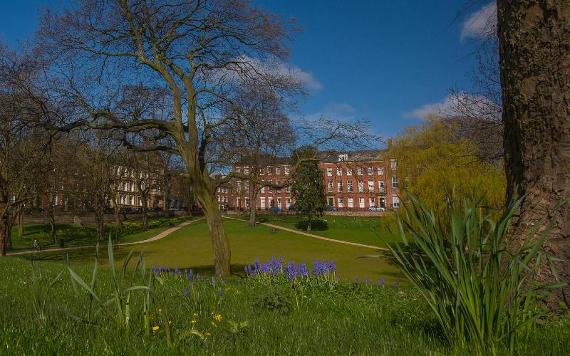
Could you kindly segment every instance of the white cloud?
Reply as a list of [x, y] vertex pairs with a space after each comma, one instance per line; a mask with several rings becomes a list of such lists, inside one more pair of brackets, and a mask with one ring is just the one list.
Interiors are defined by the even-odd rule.
[[460, 36], [461, 40], [469, 38], [485, 38], [493, 36], [496, 34], [497, 26], [497, 7], [494, 1], [486, 5], [476, 12], [469, 16], [463, 24]]
[[267, 79], [281, 81], [292, 81], [300, 84], [307, 89], [314, 91], [322, 89], [322, 84], [310, 73], [305, 71], [299, 67], [282, 61], [277, 58], [271, 58], [264, 61], [244, 55], [235, 59], [233, 65], [217, 71], [217, 75], [221, 75], [231, 79], [240, 81], [246, 78], [250, 80], [257, 80], [262, 76]]
[[432, 116], [467, 116], [484, 118], [490, 120], [497, 120], [500, 116], [501, 110], [499, 105], [494, 103], [490, 100], [482, 96], [465, 93], [459, 93], [446, 96], [441, 102], [428, 104], [422, 106], [403, 115], [408, 118], [413, 118], [426, 119]]
[[356, 119], [357, 110], [349, 104], [343, 103], [333, 103], [327, 105], [321, 110], [317, 112], [310, 114], [306, 115], [304, 119], [313, 120], [317, 120], [321, 118], [325, 118], [330, 119], [344, 121], [352, 121]]

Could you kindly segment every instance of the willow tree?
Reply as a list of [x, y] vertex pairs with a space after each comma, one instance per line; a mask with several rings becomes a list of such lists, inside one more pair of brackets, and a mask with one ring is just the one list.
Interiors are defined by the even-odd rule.
[[[512, 230], [514, 240], [522, 243], [544, 219], [552, 221], [554, 227], [544, 247], [560, 261], [556, 265], [561, 279], [567, 283], [563, 293], [568, 297], [570, 292], [570, 204], [569, 200], [570, 172], [570, 2], [563, 0], [554, 1], [544, 0], [498, 0], [498, 29], [503, 106], [504, 138], [508, 199], [523, 198], [520, 213]], [[541, 280], [552, 280], [554, 276], [545, 268]]]
[[[59, 100], [74, 100], [73, 125], [87, 125], [97, 128], [110, 128], [132, 133], [151, 130], [159, 137], [169, 137], [173, 145], [158, 145], [154, 148], [180, 155], [185, 164], [188, 181], [206, 217], [213, 246], [216, 274], [230, 275], [230, 247], [225, 232], [215, 193], [217, 188], [223, 181], [211, 175], [208, 162], [209, 150], [216, 128], [224, 121], [219, 106], [231, 99], [236, 85], [254, 77], [256, 81], [266, 80], [264, 71], [259, 70], [260, 64], [269, 61], [279, 62], [288, 55], [284, 44], [288, 31], [288, 25], [275, 16], [253, 6], [246, 0], [189, 0], [185, 1], [163, 0], [84, 0], [78, 6], [59, 15], [47, 14], [43, 20], [38, 42], [51, 57], [49, 61], [59, 68], [51, 71], [58, 84], [53, 90], [65, 90], [64, 95], [56, 95]], [[138, 84], [166, 88], [171, 105], [168, 112], [155, 113], [158, 116], [135, 119], [116, 110], [116, 98], [124, 85]]]

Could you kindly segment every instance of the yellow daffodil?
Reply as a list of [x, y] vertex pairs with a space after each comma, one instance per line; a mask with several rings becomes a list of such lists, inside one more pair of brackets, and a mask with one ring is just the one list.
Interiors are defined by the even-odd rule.
[[159, 326], [153, 326], [152, 329], [153, 332], [155, 332], [159, 330]]
[[218, 322], [220, 322], [224, 319], [223, 318], [221, 314], [215, 314], [213, 317], [214, 320]]

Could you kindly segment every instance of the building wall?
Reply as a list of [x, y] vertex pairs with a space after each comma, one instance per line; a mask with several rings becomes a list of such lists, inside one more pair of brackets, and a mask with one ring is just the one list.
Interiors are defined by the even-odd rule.
[[[381, 207], [387, 209], [394, 209], [399, 208], [399, 193], [397, 175], [397, 165], [395, 160], [386, 161], [374, 159], [360, 160], [348, 160], [348, 155], [340, 155], [338, 161], [321, 161], [320, 166], [322, 171], [326, 198], [329, 205], [340, 211], [361, 211], [368, 210], [372, 207]], [[257, 210], [268, 210], [274, 207], [287, 211], [294, 202], [290, 187], [275, 188], [275, 186], [284, 185], [290, 178], [292, 167], [288, 164], [276, 164], [262, 169], [259, 176], [271, 186], [262, 187], [257, 194]], [[223, 189], [218, 188], [217, 197], [221, 208], [247, 210], [252, 196], [249, 182], [244, 180], [235, 180]], [[234, 166], [235, 171], [244, 174], [250, 174], [248, 166]]]

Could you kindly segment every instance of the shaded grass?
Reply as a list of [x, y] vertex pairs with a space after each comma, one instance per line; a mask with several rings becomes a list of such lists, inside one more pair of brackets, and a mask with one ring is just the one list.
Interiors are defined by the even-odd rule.
[[[210, 280], [190, 281], [183, 277], [164, 276], [165, 284], [157, 286], [151, 316], [152, 325], [159, 328], [148, 338], [142, 331], [141, 294], [133, 294], [131, 305], [133, 318], [130, 329], [121, 329], [105, 314], [96, 312], [93, 324], [89, 325], [74, 318], [86, 314], [87, 297], [82, 294], [75, 294], [67, 274], [43, 295], [45, 302], [45, 319], [41, 321], [31, 306], [31, 262], [13, 258], [0, 258], [0, 300], [4, 306], [0, 310], [0, 354], [130, 354], [208, 354], [251, 355], [284, 354], [313, 355], [392, 355], [469, 354], [469, 350], [453, 350], [443, 339], [429, 308], [415, 289], [383, 287], [350, 283], [308, 285], [301, 284], [294, 288], [286, 283], [265, 283], [250, 279], [217, 280], [212, 286]], [[563, 355], [570, 349], [570, 323], [567, 318], [557, 321], [547, 321], [533, 332], [521, 345], [521, 355]], [[43, 286], [65, 267], [60, 264], [36, 262], [36, 270], [41, 272], [40, 280]], [[102, 267], [98, 275], [97, 292], [102, 295], [109, 295], [112, 289], [108, 268]], [[89, 269], [79, 265], [76, 270], [84, 279], [89, 279]], [[242, 323], [244, 327], [233, 331], [232, 322]], [[167, 341], [167, 324], [172, 338], [171, 346]], [[204, 337], [187, 332], [193, 329]], [[279, 304], [267, 302], [279, 299]], [[213, 315], [219, 315], [219, 321], [214, 320]]]
[[[59, 247], [59, 239], [63, 239], [65, 247], [87, 246], [96, 244], [96, 231], [95, 227], [90, 225], [78, 226], [67, 224], [58, 224], [56, 228], [56, 242], [49, 238], [48, 226], [43, 224], [30, 224], [24, 226], [24, 234], [23, 238], [19, 238], [17, 232], [17, 227], [12, 228], [12, 235], [13, 251], [31, 249], [34, 240], [37, 239], [43, 248], [50, 248]], [[170, 218], [167, 217], [163, 218], [150, 219], [148, 223], [149, 229], [145, 231], [142, 227], [142, 221], [134, 220], [124, 221], [119, 231], [114, 224], [105, 224], [105, 235], [111, 234], [114, 239], [123, 242], [131, 242], [140, 241], [152, 237], [169, 228], [189, 219], [191, 217], [180, 217]]]
[[[266, 226], [249, 227], [247, 223], [233, 220], [223, 220], [231, 246], [233, 270], [236, 273], [243, 273], [243, 266], [252, 263], [256, 258], [267, 260], [273, 256], [283, 256], [286, 261], [305, 262], [311, 264], [314, 259], [336, 261], [338, 275], [343, 278], [352, 280], [354, 277], [370, 279], [377, 281], [383, 277], [388, 284], [403, 279], [397, 268], [382, 259], [361, 259], [357, 257], [379, 252], [375, 250], [327, 242], [284, 231], [274, 231]], [[116, 258], [120, 261], [130, 250], [143, 251], [147, 265], [162, 265], [172, 268], [191, 268], [212, 271], [213, 252], [206, 222], [200, 220], [175, 232], [161, 240], [142, 245], [122, 247], [116, 248]], [[74, 264], [91, 261], [95, 249], [82, 249], [82, 250], [70, 252], [69, 256]], [[57, 253], [43, 253], [34, 255], [36, 259], [59, 261], [65, 260], [67, 254]], [[101, 258], [106, 258], [103, 252]]]
[[[398, 236], [391, 231], [396, 231], [396, 223], [393, 215], [389, 214], [379, 217], [343, 216], [325, 215], [322, 219], [326, 221], [322, 228], [313, 229], [310, 233], [334, 239], [371, 245], [375, 246], [384, 247], [390, 242], [398, 241]], [[258, 221], [274, 224], [301, 231], [300, 226], [302, 226], [303, 218], [293, 215], [272, 215], [268, 214], [259, 216]]]

